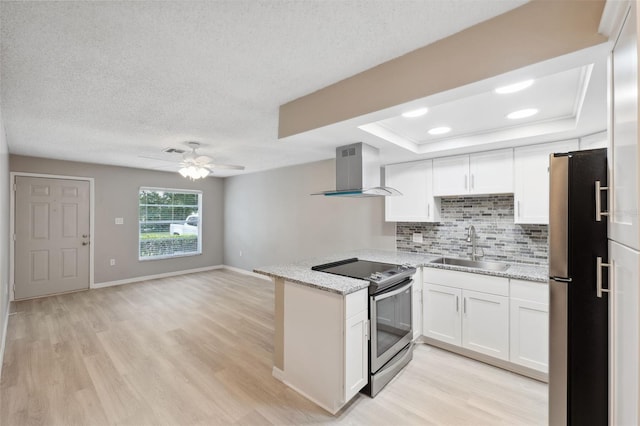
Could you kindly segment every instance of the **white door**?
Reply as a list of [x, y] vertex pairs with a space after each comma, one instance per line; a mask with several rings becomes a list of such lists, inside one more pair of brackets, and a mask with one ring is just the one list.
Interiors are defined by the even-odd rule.
[[466, 348], [498, 358], [508, 360], [509, 354], [509, 310], [507, 297], [464, 290], [463, 295], [462, 338], [462, 346]]
[[470, 193], [475, 194], [488, 194], [509, 193], [513, 192], [513, 149], [506, 149], [483, 153], [479, 153], [470, 155], [469, 165], [470, 175]]
[[459, 346], [461, 345], [461, 321], [460, 310], [461, 296], [462, 290], [444, 286], [430, 284], [426, 284], [423, 288], [423, 335], [448, 343]]
[[368, 362], [368, 311], [364, 310], [357, 314], [346, 320], [345, 329], [345, 401], [348, 401], [362, 389], [367, 384], [369, 371]]
[[548, 305], [533, 301], [512, 298], [510, 301], [510, 361], [516, 363], [545, 372], [548, 372], [548, 362], [549, 320]]
[[15, 299], [23, 299], [89, 288], [89, 182], [84, 181], [17, 176], [15, 183]]
[[385, 185], [399, 190], [403, 195], [390, 197], [385, 197], [385, 221], [415, 222], [428, 222], [433, 220], [434, 210], [432, 192], [432, 160], [422, 161], [391, 165], [385, 166]]
[[565, 152], [578, 150], [578, 140], [569, 141], [515, 148], [514, 153], [515, 170], [514, 205], [515, 203], [514, 222], [528, 224], [548, 224], [549, 220], [549, 155], [555, 152]]
[[612, 110], [611, 149], [609, 153], [609, 167], [611, 171], [610, 196], [609, 238], [635, 249], [640, 250], [639, 202], [638, 143], [638, 37], [636, 14], [636, 4], [632, 1], [632, 8], [625, 22], [618, 40], [614, 48], [611, 61], [612, 75], [612, 93], [611, 106]]
[[433, 196], [465, 195], [469, 193], [469, 155], [463, 155], [461, 156], [438, 158], [433, 160]]
[[638, 425], [640, 421], [638, 409], [640, 405], [640, 372], [639, 368], [640, 352], [640, 315], [639, 311], [640, 301], [640, 252], [609, 240], [610, 286], [614, 294], [610, 299], [610, 355], [611, 375], [610, 398], [613, 404], [610, 408], [612, 419], [610, 424], [619, 425]]

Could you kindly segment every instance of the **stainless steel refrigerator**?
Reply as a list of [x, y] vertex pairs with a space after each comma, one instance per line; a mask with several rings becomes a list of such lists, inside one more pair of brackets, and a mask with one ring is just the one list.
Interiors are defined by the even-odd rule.
[[606, 149], [599, 149], [550, 155], [549, 275], [550, 304], [549, 381], [549, 425], [606, 425], [608, 421], [608, 303], [606, 278], [608, 274], [601, 271], [607, 266], [607, 233], [606, 206], [607, 170]]

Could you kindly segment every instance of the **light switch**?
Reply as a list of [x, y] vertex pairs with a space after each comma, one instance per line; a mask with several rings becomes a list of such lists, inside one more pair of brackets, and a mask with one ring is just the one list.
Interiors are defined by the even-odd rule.
[[422, 233], [413, 233], [413, 239], [412, 237], [413, 242], [418, 243], [423, 243], [423, 237]]
[[124, 224], [124, 218], [120, 217], [116, 217], [115, 219], [115, 223], [116, 225], [120, 225]]

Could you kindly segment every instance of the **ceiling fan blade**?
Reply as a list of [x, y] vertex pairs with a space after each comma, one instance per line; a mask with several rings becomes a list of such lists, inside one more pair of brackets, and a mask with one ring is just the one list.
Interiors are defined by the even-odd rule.
[[161, 161], [170, 162], [175, 163], [176, 160], [174, 159], [164, 158], [148, 156], [139, 155], [138, 158], [145, 159]]
[[208, 164], [206, 167], [210, 169], [219, 169], [238, 170], [244, 170], [245, 166], [236, 165], [224, 164]]

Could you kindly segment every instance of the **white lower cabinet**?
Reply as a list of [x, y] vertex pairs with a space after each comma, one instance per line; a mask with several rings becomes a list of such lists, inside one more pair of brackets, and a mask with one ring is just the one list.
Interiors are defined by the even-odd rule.
[[445, 286], [430, 284], [425, 284], [423, 291], [423, 335], [451, 344], [460, 346], [462, 343], [461, 337], [462, 335], [460, 309], [459, 308], [462, 290]]
[[334, 414], [341, 408], [368, 383], [368, 292], [366, 288], [347, 295], [342, 295], [290, 282], [285, 280], [284, 293], [284, 362], [282, 378], [285, 383], [330, 412]]
[[548, 372], [549, 326], [548, 284], [530, 282], [511, 279], [510, 317], [510, 361], [518, 364], [544, 372]]
[[[509, 358], [509, 334], [508, 279], [446, 270], [433, 269], [424, 271], [425, 281], [423, 292], [423, 334], [427, 337], [505, 360]], [[469, 288], [474, 288], [485, 291], [468, 290]]]
[[509, 301], [507, 297], [465, 290], [461, 293], [463, 297], [462, 322], [462, 347], [501, 359], [508, 360], [509, 356]]
[[[548, 284], [441, 269], [423, 268], [423, 304], [422, 308], [423, 333], [425, 337], [504, 361], [510, 361], [499, 365], [536, 377], [544, 377], [527, 369], [533, 369], [545, 374], [548, 370]], [[528, 367], [523, 369], [518, 366]]]
[[412, 309], [412, 317], [413, 339], [416, 339], [422, 335], [422, 278], [421, 280], [422, 273], [420, 268], [413, 278]]

